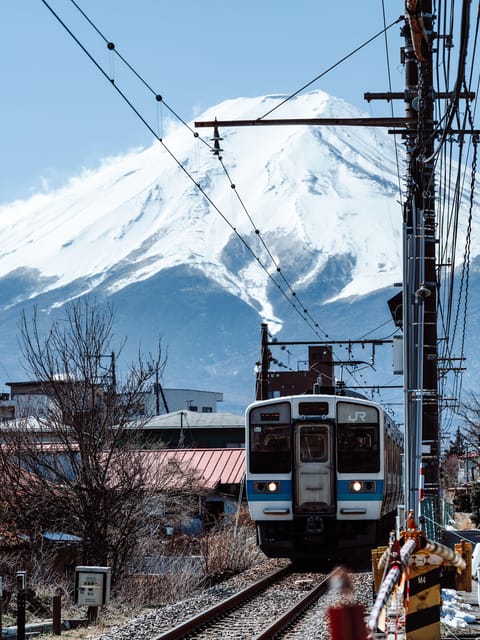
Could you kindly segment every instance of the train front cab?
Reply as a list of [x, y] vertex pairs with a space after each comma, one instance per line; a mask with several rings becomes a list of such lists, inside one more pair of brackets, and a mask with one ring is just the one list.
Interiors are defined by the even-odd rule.
[[268, 557], [289, 557], [295, 560], [337, 558], [340, 550], [374, 543], [376, 523], [380, 514], [382, 483], [380, 476], [381, 468], [381, 434], [378, 408], [345, 399], [340, 400], [333, 396], [307, 400], [304, 396], [253, 405], [247, 413], [247, 494], [251, 515], [257, 525], [257, 537], [260, 548]]

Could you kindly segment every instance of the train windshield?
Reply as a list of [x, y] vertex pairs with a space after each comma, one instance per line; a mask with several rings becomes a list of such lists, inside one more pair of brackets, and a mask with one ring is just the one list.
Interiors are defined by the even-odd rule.
[[326, 462], [328, 459], [328, 429], [326, 426], [316, 425], [302, 425], [300, 435], [300, 462]]
[[379, 418], [378, 410], [373, 407], [360, 405], [355, 403], [339, 402], [337, 408], [337, 441], [338, 471], [342, 473], [363, 473], [378, 472], [380, 467]]
[[249, 419], [249, 465], [251, 473], [288, 473], [291, 469], [291, 436], [290, 407], [286, 402], [267, 407], [260, 407], [252, 409]]

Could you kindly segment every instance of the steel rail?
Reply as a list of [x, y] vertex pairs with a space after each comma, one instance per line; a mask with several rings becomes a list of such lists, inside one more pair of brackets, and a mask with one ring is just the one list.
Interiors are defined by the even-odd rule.
[[276, 637], [297, 620], [328, 590], [329, 582], [329, 577], [328, 577], [308, 592], [306, 596], [299, 601], [267, 627], [257, 635], [252, 638], [252, 640], [270, 640]]
[[181, 640], [190, 634], [209, 624], [213, 620], [220, 618], [230, 611], [234, 609], [279, 580], [293, 573], [293, 565], [289, 565], [277, 571], [276, 571], [261, 579], [227, 599], [212, 607], [196, 615], [175, 627], [153, 638], [153, 640]]

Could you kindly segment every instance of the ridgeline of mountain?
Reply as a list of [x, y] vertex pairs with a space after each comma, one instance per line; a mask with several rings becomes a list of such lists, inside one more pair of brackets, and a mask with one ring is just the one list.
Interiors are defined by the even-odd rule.
[[[276, 265], [309, 312], [332, 339], [356, 338], [389, 319], [386, 301], [396, 290], [384, 291], [401, 279], [402, 218], [398, 192], [399, 181], [393, 139], [384, 131], [364, 128], [293, 126], [221, 129], [223, 161], [235, 186], [233, 190], [217, 156], [185, 127], [178, 126], [162, 139], [164, 144], [181, 163], [183, 170], [158, 141], [148, 148], [105, 161], [97, 171], [85, 171], [60, 189], [0, 206], [0, 362], [3, 380], [22, 379], [15, 337], [20, 310], [37, 306], [47, 327], [66, 301], [88, 294], [112, 302], [116, 311], [116, 335], [128, 335], [127, 351], [152, 350], [160, 333], [169, 356], [164, 385], [201, 388], [225, 392], [225, 405], [238, 408], [253, 399], [253, 367], [258, 358], [260, 322], [264, 321], [290, 339], [317, 339], [271, 278], [283, 285]], [[360, 111], [318, 90], [288, 101], [274, 117], [359, 117]], [[196, 119], [256, 119], [278, 104], [280, 96], [232, 99], [208, 110]], [[275, 260], [275, 265], [260, 241], [259, 234]], [[194, 183], [198, 183], [208, 195], [208, 201]], [[478, 255], [478, 246], [472, 247], [472, 256]], [[259, 263], [267, 267], [271, 279]]]

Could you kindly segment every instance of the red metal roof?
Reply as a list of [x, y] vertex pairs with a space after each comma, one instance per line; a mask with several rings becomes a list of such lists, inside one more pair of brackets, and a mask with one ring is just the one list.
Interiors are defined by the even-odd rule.
[[149, 463], [153, 463], [156, 470], [161, 473], [161, 469], [174, 462], [179, 466], [180, 470], [188, 473], [194, 471], [205, 488], [214, 489], [220, 484], [240, 484], [244, 475], [245, 450], [241, 448], [213, 448], [208, 449], [170, 449], [150, 450], [142, 452], [149, 461]]
[[[194, 476], [196, 482], [206, 489], [213, 489], [222, 484], [240, 484], [244, 476], [245, 448], [192, 448], [184, 449], [132, 450], [132, 456], [139, 456], [143, 458], [147, 474], [151, 475], [152, 479], [160, 477], [171, 487], [175, 485], [184, 487], [185, 477]], [[61, 451], [65, 449], [65, 445], [58, 443], [38, 443], [38, 448], [47, 451]], [[179, 473], [174, 472], [176, 466]], [[77, 443], [72, 446], [78, 448]], [[177, 477], [178, 483], [174, 482]], [[167, 473], [162, 472], [167, 469]]]

